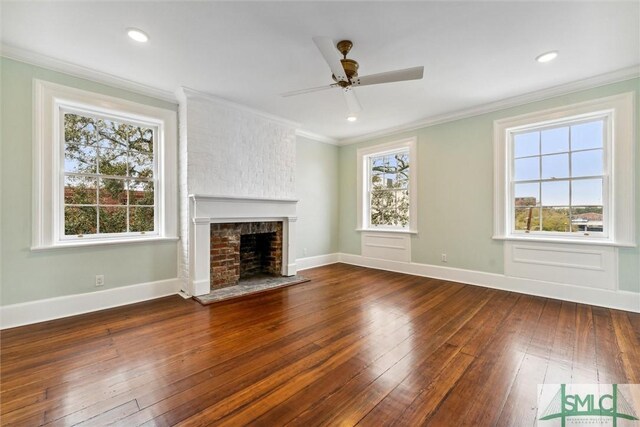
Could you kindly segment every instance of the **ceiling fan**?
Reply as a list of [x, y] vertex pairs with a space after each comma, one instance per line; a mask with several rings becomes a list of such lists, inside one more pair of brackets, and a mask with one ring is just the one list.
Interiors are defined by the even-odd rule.
[[[359, 64], [355, 60], [346, 58], [353, 45], [350, 40], [343, 40], [335, 44], [330, 37], [314, 37], [313, 40], [332, 72], [332, 77], [335, 83], [318, 87], [284, 93], [280, 95], [285, 97], [303, 94], [334, 88], [340, 88], [343, 92], [349, 111], [348, 120], [355, 121], [362, 108], [353, 90], [354, 87], [410, 80], [423, 79], [424, 66], [422, 66], [358, 77]], [[342, 59], [339, 54], [343, 55]]]

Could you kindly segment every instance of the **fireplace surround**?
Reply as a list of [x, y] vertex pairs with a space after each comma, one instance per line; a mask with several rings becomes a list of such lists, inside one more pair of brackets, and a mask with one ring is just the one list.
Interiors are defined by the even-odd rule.
[[[281, 250], [280, 275], [287, 276], [296, 275], [295, 252], [296, 220], [296, 212], [297, 200], [214, 196], [208, 195], [189, 195], [189, 215], [190, 219], [189, 242], [189, 288], [191, 295], [196, 296], [208, 294], [212, 288], [222, 287], [222, 280], [219, 285], [214, 283], [215, 274], [213, 269], [220, 266], [212, 264], [212, 229], [220, 227], [238, 228], [258, 227], [258, 232], [260, 226], [244, 225], [254, 223], [279, 223], [281, 230]], [[227, 274], [225, 287], [231, 277]], [[238, 237], [238, 246], [240, 243], [241, 233]], [[275, 267], [271, 271], [275, 274]], [[235, 255], [233, 259], [235, 265]]]

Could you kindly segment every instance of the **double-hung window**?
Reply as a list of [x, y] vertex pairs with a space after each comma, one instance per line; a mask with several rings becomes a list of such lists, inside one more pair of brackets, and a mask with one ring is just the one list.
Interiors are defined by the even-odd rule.
[[527, 127], [510, 133], [510, 140], [512, 156], [510, 209], [513, 220], [513, 233], [581, 234], [585, 236], [607, 236], [610, 205], [608, 198], [608, 163], [606, 159], [610, 152], [609, 116], [605, 114], [584, 118], [569, 119], [552, 125]]
[[415, 231], [416, 217], [416, 169], [415, 142], [414, 138], [388, 144], [360, 149], [358, 153], [358, 208], [359, 214], [358, 228], [369, 230], [400, 231]]
[[62, 109], [61, 119], [64, 130], [64, 162], [63, 207], [60, 218], [63, 223], [64, 234], [60, 237], [65, 240], [90, 237], [158, 235], [158, 228], [156, 218], [156, 177], [157, 161], [155, 145], [159, 127], [152, 123], [125, 121], [111, 117], [98, 115], [79, 109]]
[[177, 232], [177, 196], [176, 173], [177, 165], [176, 112], [41, 81], [35, 81], [34, 87], [36, 94], [34, 132], [34, 215], [33, 248], [38, 249], [93, 244], [118, 243], [159, 239], [175, 239]]
[[634, 215], [634, 142], [633, 93], [615, 96], [496, 121], [494, 150], [495, 160], [494, 238], [515, 240], [520, 239], [630, 246], [635, 244]]

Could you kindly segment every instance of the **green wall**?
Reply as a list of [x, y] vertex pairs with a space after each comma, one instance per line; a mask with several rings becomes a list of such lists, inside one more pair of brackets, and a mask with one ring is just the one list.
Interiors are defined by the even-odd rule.
[[[0, 287], [0, 304], [5, 305], [60, 296], [82, 293], [177, 277], [177, 242], [135, 243], [129, 244], [58, 249], [35, 252], [30, 251], [32, 219], [32, 80], [36, 78], [176, 111], [177, 105], [125, 91], [5, 58], [0, 58], [1, 93], [0, 112], [1, 119], [0, 184], [1, 191], [0, 202], [0, 248], [1, 252]], [[105, 275], [105, 286], [98, 288], [94, 286], [96, 274]]]
[[298, 214], [296, 251], [298, 258], [308, 257], [338, 252], [338, 155], [339, 151], [337, 146], [321, 143], [298, 137], [296, 148], [296, 160], [297, 170], [296, 179], [298, 204], [297, 209]]
[[[419, 172], [418, 181], [419, 198], [418, 203], [418, 235], [412, 237], [412, 262], [441, 265], [440, 254], [447, 253], [449, 259], [445, 266], [494, 273], [503, 273], [503, 242], [490, 239], [493, 232], [493, 121], [499, 119], [635, 90], [637, 106], [640, 89], [640, 79], [633, 79], [503, 110], [423, 128], [416, 131], [401, 133], [356, 144], [340, 147], [340, 191], [339, 246], [342, 253], [360, 254], [360, 233], [356, 231], [356, 152], [358, 148], [387, 142], [415, 135], [418, 140], [417, 152]], [[638, 248], [621, 248], [619, 252], [619, 276], [621, 289], [640, 292], [640, 254]], [[636, 229], [640, 231], [640, 185], [636, 185]], [[636, 154], [636, 184], [640, 173], [640, 154]]]
[[[32, 219], [32, 85], [35, 78], [176, 111], [178, 105], [17, 61], [0, 57], [0, 239], [0, 305], [5, 305], [88, 292], [177, 277], [177, 244], [173, 242], [143, 243], [58, 249], [34, 252], [30, 251]], [[297, 148], [298, 237], [296, 254], [299, 258], [338, 252], [338, 147], [298, 137]], [[94, 286], [96, 274], [105, 275], [105, 286], [98, 288]]]
[[[640, 80], [635, 79], [551, 99], [348, 146], [338, 147], [301, 138], [297, 141], [297, 171], [298, 223], [297, 258], [340, 252], [360, 254], [360, 235], [356, 230], [356, 148], [411, 136], [418, 137], [419, 193], [419, 234], [412, 238], [412, 261], [440, 265], [440, 253], [448, 253], [447, 266], [502, 274], [502, 242], [492, 240], [493, 121], [497, 119], [628, 91], [640, 92]], [[32, 162], [32, 80], [36, 78], [176, 111], [175, 104], [129, 92], [5, 58], [0, 58], [0, 305], [6, 305], [177, 277], [177, 246], [175, 242], [142, 243], [48, 250], [39, 252], [31, 252]], [[640, 292], [640, 251], [635, 249], [620, 249], [619, 270], [621, 289]], [[105, 286], [100, 288], [94, 286], [95, 274], [105, 274]], [[640, 231], [640, 183], [637, 188], [637, 227]], [[640, 156], [638, 154], [636, 174], [640, 173]], [[471, 208], [475, 211], [473, 217], [466, 213]]]

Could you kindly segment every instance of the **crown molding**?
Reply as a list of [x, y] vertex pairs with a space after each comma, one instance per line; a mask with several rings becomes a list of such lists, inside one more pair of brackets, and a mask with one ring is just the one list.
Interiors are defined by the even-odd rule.
[[173, 103], [177, 103], [177, 99], [172, 92], [163, 90], [93, 69], [50, 57], [42, 54], [8, 45], [4, 44], [0, 44], [0, 56], [14, 60], [49, 69], [50, 70], [67, 74], [80, 78], [126, 90], [140, 94]]
[[[173, 103], [178, 103], [178, 98], [175, 93], [149, 86], [93, 69], [24, 49], [0, 43], [0, 56], [65, 74], [118, 88]], [[188, 88], [184, 88], [189, 93], [193, 95], [197, 94], [225, 106], [253, 113], [268, 119], [285, 124], [292, 127], [299, 128], [300, 124], [239, 104], [209, 94], [196, 91]], [[334, 145], [339, 144], [336, 139], [297, 128], [296, 135], [317, 141]]]
[[300, 127], [299, 123], [287, 119], [238, 103], [216, 96], [206, 92], [203, 92], [183, 86], [177, 89], [176, 94], [177, 98], [181, 101], [185, 101], [189, 98], [203, 99], [222, 107], [244, 112], [252, 114], [267, 120], [287, 126], [296, 129]]
[[298, 136], [315, 141], [332, 145], [340, 145], [338, 140], [330, 137], [312, 132], [302, 129], [296, 129], [296, 136]]
[[[522, 105], [617, 82], [640, 77], [640, 64], [630, 67], [565, 84], [473, 107], [439, 115], [361, 135], [342, 139], [337, 139], [300, 129], [300, 124], [271, 114], [206, 93], [187, 88], [181, 88], [193, 96], [198, 95], [224, 106], [251, 113], [296, 129], [296, 135], [316, 141], [340, 146], [352, 144], [404, 132], [408, 132], [426, 127], [492, 112]], [[103, 84], [173, 103], [178, 103], [178, 98], [175, 93], [146, 85], [110, 74], [24, 49], [0, 43], [0, 56]]]
[[338, 140], [338, 145], [349, 145], [403, 132], [408, 132], [435, 125], [497, 111], [576, 92], [631, 79], [640, 77], [640, 64], [630, 67], [557, 86], [516, 96], [470, 108], [430, 117], [405, 124], [365, 134]]

